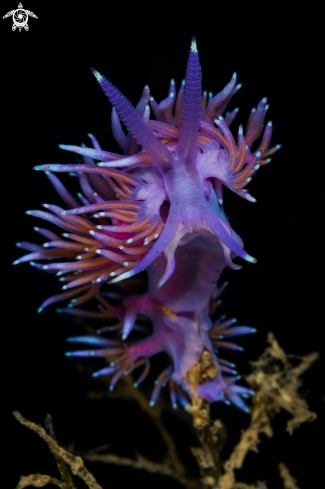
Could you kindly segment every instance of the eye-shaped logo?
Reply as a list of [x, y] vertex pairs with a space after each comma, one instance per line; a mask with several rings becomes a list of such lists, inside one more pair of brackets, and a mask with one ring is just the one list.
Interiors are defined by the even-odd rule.
[[18, 28], [20, 32], [23, 27], [27, 32], [29, 29], [28, 22], [28, 18], [29, 16], [37, 19], [38, 17], [32, 12], [28, 10], [23, 9], [23, 5], [19, 2], [18, 8], [7, 13], [3, 16], [3, 19], [12, 16], [13, 21], [12, 30], [14, 31]]

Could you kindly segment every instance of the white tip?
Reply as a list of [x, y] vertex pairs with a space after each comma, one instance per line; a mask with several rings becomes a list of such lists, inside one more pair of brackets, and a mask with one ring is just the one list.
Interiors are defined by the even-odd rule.
[[242, 83], [241, 83], [237, 85], [236, 88], [238, 90], [242, 87]]
[[127, 240], [126, 243], [129, 244], [133, 242], [133, 238], [131, 238]]
[[266, 103], [267, 101], [267, 97], [264, 97], [262, 100], [263, 103]]
[[123, 246], [119, 246], [119, 249], [123, 250], [125, 247]]
[[98, 249], [94, 251], [98, 254], [101, 254], [101, 250], [99, 249]]
[[169, 95], [170, 98], [174, 98], [175, 94], [174, 92], [171, 92]]
[[272, 121], [269, 121], [267, 125], [268, 126], [272, 126], [273, 125]]
[[49, 208], [49, 204], [42, 204], [43, 207], [48, 208]]
[[148, 90], [149, 88], [149, 86], [147, 85], [145, 85], [144, 89]]
[[101, 82], [103, 78], [102, 76], [96, 69], [92, 68], [91, 69], [91, 70], [94, 75], [99, 83]]
[[237, 74], [235, 71], [232, 76], [233, 79], [236, 79], [237, 78]]
[[129, 262], [125, 261], [127, 262], [123, 262], [124, 267], [125, 266], [128, 266], [129, 264]]
[[102, 229], [102, 227], [103, 226], [99, 225], [95, 227], [98, 229]]
[[255, 165], [254, 169], [255, 167], [255, 170], [258, 170], [260, 166], [260, 164], [256, 164], [258, 165]]
[[251, 177], [250, 177], [245, 180], [249, 183], [252, 179]]
[[82, 255], [78, 255], [76, 258], [77, 260], [81, 260], [82, 259]]
[[96, 234], [95, 233], [95, 231], [91, 230], [88, 232], [92, 235]]
[[172, 78], [170, 83], [171, 85], [175, 85], [175, 80]]
[[257, 260], [254, 258], [250, 256], [248, 256], [244, 259], [247, 259], [245, 260], [251, 263], [257, 263]]
[[265, 106], [265, 111], [267, 111], [270, 105], [271, 104], [269, 104]]
[[[43, 247], [48, 247], [51, 245], [49, 243], [45, 243], [44, 242]], [[17, 244], [18, 246], [18, 243]]]
[[255, 113], [256, 112], [256, 108], [255, 107], [253, 108], [252, 109], [251, 113]]
[[151, 95], [150, 97], [150, 100], [151, 102], [155, 100], [154, 99]]
[[197, 37], [193, 36], [191, 42], [191, 52], [197, 53], [196, 52], [198, 51], [197, 48], [196, 38]]
[[243, 128], [241, 124], [239, 127], [239, 129], [238, 133], [241, 135], [243, 135]]
[[276, 145], [276, 149], [279, 150], [280, 149], [282, 145], [281, 144], [277, 144], [279, 145]]
[[185, 86], [185, 80], [186, 79], [182, 80], [181, 85], [181, 86]]
[[261, 151], [257, 151], [259, 152], [256, 152], [255, 156], [257, 157], [261, 156]]

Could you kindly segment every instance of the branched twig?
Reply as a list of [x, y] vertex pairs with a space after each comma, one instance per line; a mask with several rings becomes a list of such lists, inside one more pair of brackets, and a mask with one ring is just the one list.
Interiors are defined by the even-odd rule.
[[[55, 439], [46, 432], [44, 428], [32, 422], [25, 419], [18, 411], [14, 411], [14, 415], [19, 422], [39, 435], [48, 445], [56, 460], [60, 459], [60, 464], [59, 469], [62, 477], [62, 481], [49, 477], [51, 476], [36, 474], [25, 477], [27, 476], [22, 476], [16, 489], [22, 489], [30, 485], [37, 487], [43, 487], [50, 483], [54, 483], [62, 489], [76, 489], [69, 474], [67, 475], [65, 470], [68, 466], [73, 474], [79, 477], [85, 482], [89, 489], [103, 489], [96, 481], [92, 474], [87, 470], [81, 457], [75, 456], [69, 453], [61, 447], [58, 444]], [[53, 427], [49, 417], [47, 423], [51, 430], [54, 435]]]
[[173, 478], [189, 489], [198, 489], [200, 486], [196, 480], [192, 480], [176, 469], [171, 460], [166, 463], [155, 463], [137, 454], [137, 460], [133, 460], [128, 458], [122, 457], [112, 454], [87, 454], [83, 457], [89, 461], [103, 462], [104, 463], [131, 467], [135, 469], [145, 470], [148, 472], [155, 473]]
[[296, 481], [292, 476], [289, 471], [289, 470], [283, 462], [278, 465], [279, 469], [280, 477], [282, 478], [284, 489], [298, 489], [300, 488], [296, 485]]
[[195, 489], [201, 487], [201, 483], [187, 476], [187, 470], [181, 461], [178, 455], [175, 443], [172, 436], [165, 427], [161, 419], [163, 409], [171, 407], [161, 399], [154, 407], [150, 407], [147, 396], [140, 389], [134, 389], [131, 376], [124, 376], [115, 392], [106, 394], [109, 398], [114, 398], [130, 400], [134, 400], [143, 411], [152, 419], [167, 447], [167, 453], [164, 462], [158, 463], [150, 461], [137, 454], [137, 460], [117, 456], [113, 454], [95, 454], [91, 453], [81, 454], [86, 460], [118, 465], [122, 465], [157, 473], [173, 478], [189, 489]]
[[221, 468], [219, 454], [216, 449], [217, 434], [222, 426], [220, 419], [213, 423], [210, 420], [210, 406], [208, 402], [201, 398], [196, 396], [196, 392], [199, 385], [208, 381], [214, 378], [218, 371], [218, 367], [213, 362], [211, 356], [208, 351], [204, 351], [200, 359], [197, 363], [187, 374], [187, 381], [190, 386], [191, 392], [191, 404], [186, 408], [193, 415], [193, 425], [196, 430], [201, 446], [200, 448], [192, 447], [191, 450], [199, 466], [203, 484], [206, 488], [216, 486], [221, 475]]
[[[141, 409], [151, 417], [167, 447], [167, 454], [163, 462], [157, 463], [138, 455], [135, 460], [111, 454], [100, 454], [94, 450], [82, 455], [88, 460], [141, 469], [173, 478], [189, 489], [267, 489], [266, 483], [259, 481], [256, 486], [235, 481], [235, 470], [241, 468], [249, 450], [257, 451], [261, 432], [272, 437], [271, 419], [282, 408], [292, 414], [292, 419], [287, 422], [287, 429], [290, 433], [302, 423], [316, 419], [316, 414], [309, 411], [306, 401], [300, 398], [297, 391], [301, 384], [299, 377], [319, 357], [316, 352], [300, 358], [300, 364], [293, 368], [281, 347], [270, 332], [268, 338], [269, 346], [257, 361], [252, 363], [253, 371], [246, 379], [256, 393], [253, 399], [250, 425], [242, 434], [240, 440], [222, 469], [216, 444], [222, 425], [220, 420], [210, 421], [209, 403], [195, 395], [198, 385], [216, 376], [216, 368], [208, 352], [204, 352], [200, 360], [187, 374], [187, 380], [192, 390], [192, 402], [187, 409], [191, 414], [201, 447], [190, 448], [197, 461], [201, 474], [201, 481], [188, 476], [186, 469], [179, 458], [173, 438], [162, 423], [161, 415], [167, 404], [163, 401], [158, 403], [153, 408], [149, 406], [147, 398], [141, 391], [133, 388], [131, 378], [126, 376], [116, 392], [108, 396], [135, 400]], [[89, 489], [103, 489], [85, 467], [82, 458], [71, 454], [58, 445], [50, 416], [45, 420], [48, 433], [40, 426], [25, 419], [17, 411], [13, 413], [18, 421], [34, 431], [45, 440], [56, 459], [62, 481], [46, 475], [35, 474], [27, 476], [22, 476], [16, 489], [23, 489], [28, 486], [43, 487], [50, 483], [56, 485], [61, 489], [75, 489], [70, 472], [79, 477], [87, 484]], [[299, 489], [285, 465], [280, 463], [279, 468], [285, 489]]]
[[[71, 476], [68, 470], [67, 466], [65, 462], [61, 457], [57, 455], [56, 451], [53, 451], [50, 446], [51, 451], [55, 457], [58, 469], [61, 475], [62, 480], [67, 488], [68, 489], [69, 488], [73, 489], [74, 487], [73, 481]], [[50, 414], [48, 412], [45, 419], [45, 423], [46, 429], [51, 438], [56, 442], [57, 442], [56, 436], [54, 430], [52, 418]]]
[[66, 489], [67, 487], [65, 483], [55, 478], [53, 478], [47, 475], [36, 474], [32, 474], [28, 476], [21, 476], [20, 480], [17, 486], [16, 485], [16, 489], [23, 489], [29, 486], [38, 487], [36, 488], [41, 488], [51, 483], [57, 486], [61, 489]]
[[[301, 362], [295, 369], [289, 362], [287, 356], [277, 342], [273, 334], [269, 332], [268, 337], [269, 346], [257, 361], [252, 363], [254, 370], [246, 379], [252, 388], [256, 391], [251, 412], [251, 421], [249, 427], [242, 433], [241, 438], [227, 461], [224, 465], [225, 473], [220, 479], [217, 489], [234, 489], [235, 485], [235, 475], [234, 470], [241, 468], [249, 450], [258, 451], [257, 447], [260, 441], [259, 437], [262, 432], [271, 438], [273, 434], [270, 422], [275, 413], [279, 412], [281, 408], [286, 410], [292, 414], [292, 419], [287, 422], [287, 430], [291, 432], [303, 422], [312, 421], [316, 418], [316, 414], [309, 411], [306, 401], [301, 399], [297, 391], [301, 384], [299, 377], [318, 357], [318, 353], [313, 353], [301, 358]], [[280, 362], [280, 367], [276, 362]]]

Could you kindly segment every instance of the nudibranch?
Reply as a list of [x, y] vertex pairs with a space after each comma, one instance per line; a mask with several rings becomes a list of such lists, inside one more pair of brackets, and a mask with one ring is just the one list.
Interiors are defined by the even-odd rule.
[[[270, 162], [270, 158], [281, 146], [269, 148], [272, 132], [272, 122], [263, 125], [268, 107], [266, 97], [251, 112], [245, 133], [240, 124], [236, 141], [229, 128], [239, 109], [222, 116], [230, 100], [239, 89], [236, 72], [222, 91], [214, 96], [202, 91], [200, 62], [195, 38], [192, 38], [185, 78], [177, 95], [174, 80], [171, 81], [167, 98], [158, 104], [150, 94], [149, 86], [145, 86], [138, 105], [134, 108], [115, 86], [96, 70], [91, 69], [101, 88], [113, 106], [111, 118], [113, 136], [122, 149], [123, 155], [103, 150], [93, 135], [89, 134], [92, 147], [63, 145], [59, 148], [81, 155], [82, 161], [74, 164], [44, 164], [34, 168], [45, 173], [68, 208], [43, 203], [46, 211], [33, 210], [26, 213], [54, 224], [65, 231], [61, 237], [48, 229], [33, 228], [48, 240], [43, 246], [22, 242], [17, 245], [30, 252], [13, 263], [29, 262], [35, 267], [57, 275], [64, 284], [61, 293], [46, 300], [39, 308], [39, 312], [52, 303], [63, 300], [70, 300], [67, 307], [58, 311], [101, 320], [116, 318], [118, 324], [100, 327], [98, 336], [84, 336], [69, 338], [69, 342], [79, 342], [96, 348], [71, 352], [66, 355], [105, 357], [110, 364], [93, 375], [111, 375], [110, 388], [114, 387], [119, 378], [139, 367], [144, 368], [134, 386], [139, 385], [148, 374], [151, 356], [165, 351], [171, 359], [170, 365], [158, 378], [149, 403], [155, 404], [163, 385], [169, 383], [172, 406], [188, 404], [191, 394], [187, 374], [207, 352], [214, 368], [212, 376], [198, 386], [195, 394], [209, 401], [232, 402], [241, 409], [247, 411], [243, 398], [251, 394], [250, 390], [237, 384], [238, 378], [233, 364], [219, 357], [219, 348], [242, 349], [228, 338], [256, 331], [248, 326], [234, 326], [235, 320], [222, 318], [212, 321], [211, 312], [223, 288], [216, 285], [225, 266], [235, 269], [242, 267], [233, 261], [235, 255], [253, 264], [257, 261], [243, 249], [243, 242], [230, 225], [223, 208], [223, 186], [250, 202], [255, 201], [246, 188], [258, 168]], [[75, 199], [53, 173], [66, 172], [78, 176], [82, 193]], [[123, 281], [145, 270], [149, 279], [145, 293], [132, 294]], [[84, 310], [78, 306], [94, 298], [100, 306], [97, 311]], [[114, 338], [104, 338], [101, 333], [114, 331]], [[262, 137], [257, 150], [252, 150], [253, 143]], [[111, 284], [119, 283], [120, 293], [113, 290]], [[151, 326], [139, 325], [144, 317]], [[48, 264], [40, 264], [38, 260], [49, 260]], [[139, 330], [143, 335], [139, 340]]]

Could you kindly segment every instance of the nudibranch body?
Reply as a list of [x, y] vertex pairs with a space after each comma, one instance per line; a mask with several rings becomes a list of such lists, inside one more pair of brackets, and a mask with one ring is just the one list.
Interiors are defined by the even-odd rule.
[[[143, 371], [135, 386], [143, 381], [149, 370], [149, 358], [162, 350], [169, 355], [172, 365], [159, 376], [150, 402], [154, 404], [163, 385], [169, 383], [172, 404], [188, 404], [191, 393], [187, 375], [207, 351], [215, 368], [213, 377], [197, 387], [196, 395], [210, 401], [231, 401], [243, 410], [248, 410], [242, 399], [252, 391], [238, 385], [233, 365], [219, 357], [218, 348], [241, 349], [227, 339], [231, 337], [254, 332], [253, 328], [234, 325], [234, 320], [211, 320], [209, 314], [221, 291], [216, 284], [225, 265], [235, 269], [242, 267], [232, 261], [235, 255], [251, 263], [257, 261], [244, 250], [242, 241], [230, 225], [223, 208], [223, 185], [250, 202], [256, 201], [245, 188], [258, 168], [270, 161], [270, 157], [280, 146], [269, 149], [273, 123], [268, 122], [262, 136], [264, 119], [267, 111], [266, 97], [252, 110], [245, 134], [240, 125], [236, 142], [229, 128], [239, 109], [222, 117], [228, 103], [240, 87], [235, 73], [224, 89], [215, 96], [202, 92], [200, 63], [195, 39], [192, 39], [185, 79], [176, 97], [175, 82], [171, 81], [167, 98], [158, 104], [151, 95], [147, 85], [136, 108], [104, 77], [92, 69], [102, 89], [112, 104], [112, 132], [124, 155], [103, 151], [94, 136], [89, 135], [93, 147], [60, 145], [62, 149], [82, 155], [82, 163], [68, 165], [46, 164], [34, 168], [45, 172], [67, 206], [67, 211], [55, 205], [43, 204], [48, 211], [28, 211], [31, 215], [42, 218], [65, 230], [63, 239], [51, 231], [41, 228], [34, 228], [49, 241], [42, 246], [19, 242], [20, 247], [31, 252], [14, 263], [30, 262], [36, 267], [58, 275], [64, 284], [62, 293], [48, 299], [41, 305], [40, 310], [57, 301], [71, 299], [69, 306], [61, 311], [98, 319], [117, 318], [119, 324], [101, 328], [100, 333], [114, 330], [121, 333], [122, 338], [107, 339], [100, 336], [78, 337], [68, 339], [100, 348], [71, 352], [70, 356], [105, 356], [111, 364], [94, 375], [113, 375], [110, 385], [112, 389], [122, 375], [142, 366]], [[118, 296], [112, 291], [105, 292], [104, 286], [128, 279], [145, 269], [148, 275], [148, 290], [143, 294], [120, 295], [120, 305], [113, 306], [107, 299]], [[72, 172], [78, 175], [82, 192], [75, 199], [52, 172]], [[133, 340], [131, 332], [142, 328], [136, 321], [144, 317], [150, 320], [151, 327], [142, 329], [145, 333], [143, 339]], [[99, 311], [87, 311], [77, 307], [94, 297], [99, 301]], [[252, 145], [262, 135], [259, 148], [252, 152]], [[50, 264], [40, 265], [36, 260], [50, 260]], [[150, 119], [150, 108], [156, 119]]]

